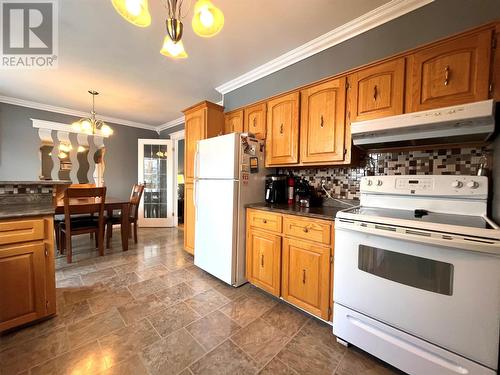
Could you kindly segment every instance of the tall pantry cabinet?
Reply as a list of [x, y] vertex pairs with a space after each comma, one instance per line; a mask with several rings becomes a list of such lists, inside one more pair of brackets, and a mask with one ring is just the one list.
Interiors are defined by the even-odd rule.
[[197, 145], [197, 141], [223, 134], [224, 128], [224, 116], [223, 107], [207, 101], [204, 101], [184, 110], [185, 120], [185, 187], [184, 211], [185, 215], [184, 224], [184, 249], [189, 253], [194, 255], [195, 223], [196, 212], [195, 199], [196, 190], [194, 185], [195, 169]]

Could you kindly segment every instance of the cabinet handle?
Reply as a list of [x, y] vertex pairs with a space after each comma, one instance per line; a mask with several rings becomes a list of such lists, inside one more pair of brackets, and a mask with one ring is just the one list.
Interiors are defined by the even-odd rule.
[[320, 117], [320, 128], [323, 128], [324, 126], [324, 119], [322, 114]]
[[264, 265], [264, 256], [262, 253], [261, 258], [261, 266], [263, 269]]
[[375, 85], [374, 88], [373, 96], [373, 100], [376, 101], [377, 99], [378, 94], [377, 85]]
[[303, 276], [302, 281], [304, 285], [306, 282], [306, 271], [307, 270], [303, 269]]
[[254, 116], [253, 123], [253, 127], [256, 127], [256, 119]]
[[450, 70], [449, 66], [447, 65], [445, 68], [445, 76], [444, 85], [447, 86], [449, 82]]
[[307, 227], [304, 227], [303, 230], [305, 233], [308, 233], [309, 231]]
[[280, 134], [283, 134], [284, 130], [283, 125], [283, 123], [281, 123], [280, 128]]

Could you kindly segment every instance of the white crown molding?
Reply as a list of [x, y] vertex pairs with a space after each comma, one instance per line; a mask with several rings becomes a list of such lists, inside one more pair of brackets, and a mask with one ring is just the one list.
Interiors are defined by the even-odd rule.
[[314, 39], [270, 61], [215, 88], [223, 95], [282, 69], [347, 40], [428, 4], [435, 0], [393, 0], [385, 4]]
[[58, 123], [59, 122], [48, 121], [37, 119], [31, 118], [33, 128], [44, 129], [50, 130], [50, 131], [54, 130], [59, 132], [72, 133], [81, 134], [106, 138], [110, 135], [104, 135], [100, 130], [96, 130], [96, 134], [88, 134], [79, 132], [72, 128], [70, 124]]
[[[73, 116], [82, 118], [84, 117], [88, 117], [89, 113], [62, 107], [54, 106], [46, 104], [10, 97], [0, 95], [0, 102], [20, 106], [26, 107], [52, 112]], [[106, 122], [132, 127], [156, 131], [157, 127], [147, 124], [139, 123], [131, 121], [113, 117], [105, 116], [98, 116], [99, 118]]]
[[171, 128], [184, 123], [184, 116], [178, 118], [165, 123], [157, 127], [156, 128], [155, 130], [159, 133], [164, 130]]

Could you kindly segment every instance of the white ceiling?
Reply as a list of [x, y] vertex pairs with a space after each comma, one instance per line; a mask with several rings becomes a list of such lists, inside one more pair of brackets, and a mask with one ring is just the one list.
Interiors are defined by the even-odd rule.
[[[0, 95], [81, 111], [88, 111], [91, 103], [87, 90], [92, 88], [100, 91], [96, 106], [98, 114], [156, 126], [178, 118], [181, 110], [201, 100], [207, 99], [218, 102], [221, 98], [214, 88], [380, 6], [390, 0], [212, 0], [225, 13], [225, 26], [219, 35], [210, 39], [198, 38], [190, 27], [191, 9], [185, 20], [184, 45], [189, 55], [188, 59], [175, 61], [158, 54], [165, 33], [164, 22], [166, 15], [162, 0], [150, 0], [152, 26], [142, 29], [129, 24], [116, 13], [110, 0], [62, 0], [59, 11], [59, 67], [54, 70], [0, 70]], [[191, 1], [184, 0], [186, 10]]]

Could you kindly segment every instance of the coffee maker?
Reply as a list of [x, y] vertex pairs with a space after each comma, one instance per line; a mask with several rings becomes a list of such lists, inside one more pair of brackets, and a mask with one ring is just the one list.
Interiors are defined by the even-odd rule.
[[265, 183], [265, 201], [272, 204], [285, 203], [287, 202], [286, 185], [287, 175], [267, 175]]

